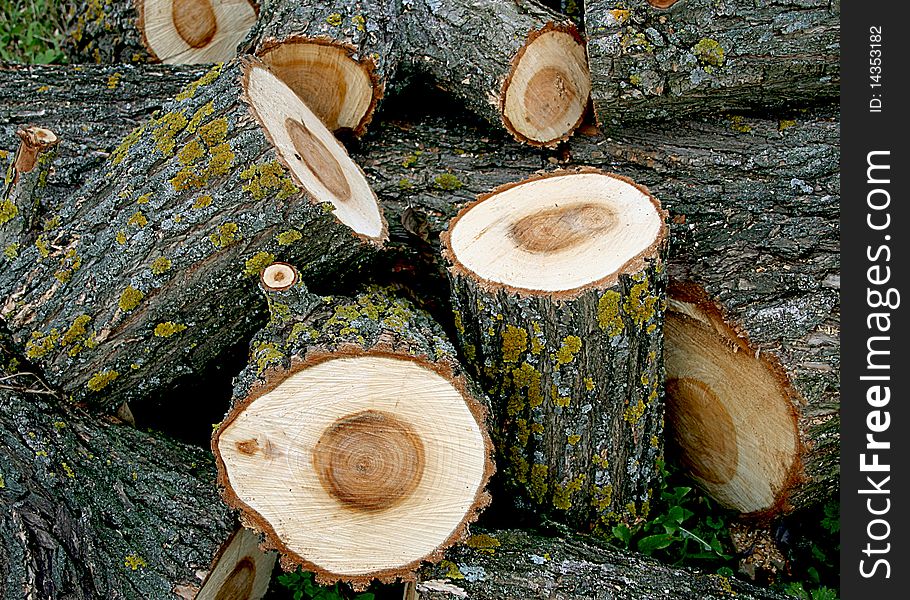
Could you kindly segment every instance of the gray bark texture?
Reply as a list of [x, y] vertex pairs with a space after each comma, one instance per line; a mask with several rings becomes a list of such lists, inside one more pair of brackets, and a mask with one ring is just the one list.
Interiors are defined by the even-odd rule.
[[835, 101], [839, 94], [840, 0], [784, 0], [780, 2], [753, 2], [745, 0], [683, 0], [661, 10], [645, 0], [586, 0], [585, 23], [592, 80], [592, 98], [598, 122], [607, 129], [637, 121], [683, 117], [735, 109], [773, 110], [782, 107]]
[[782, 600], [791, 597], [751, 585], [737, 579], [674, 568], [645, 557], [616, 549], [587, 536], [548, 537], [518, 530], [478, 532], [464, 544], [452, 549], [438, 566], [425, 567], [420, 573], [417, 590], [422, 600], [453, 600], [461, 598], [476, 600], [568, 600], [581, 598], [611, 600], [652, 600], [656, 598], [671, 598], [679, 600], [715, 600], [736, 598], [742, 600]]
[[[666, 306], [666, 240], [661, 240], [654, 256], [645, 257], [643, 269], [621, 273], [617, 284], [606, 287], [591, 286], [572, 297], [521, 293], [490, 286], [459, 266], [450, 269], [453, 311], [461, 350], [476, 377], [492, 399], [494, 419], [493, 433], [506, 486], [523, 508], [548, 513], [584, 531], [609, 531], [613, 525], [647, 515], [653, 484], [659, 473], [658, 462], [663, 459], [663, 312]], [[451, 261], [451, 249], [446, 248], [447, 258]]]
[[[532, 0], [517, 2], [501, 2], [497, 0], [479, 0], [467, 2], [463, 0], [402, 0], [404, 8], [402, 15], [407, 44], [405, 54], [412, 65], [432, 76], [438, 86], [457, 97], [473, 112], [498, 128], [503, 127], [519, 136], [503, 119], [503, 86], [511, 72], [513, 60], [528, 40], [528, 36], [549, 26], [556, 26], [573, 32], [577, 29], [566, 17], [553, 12]], [[553, 140], [551, 146], [561, 140]]]
[[[346, 47], [354, 60], [365, 65], [375, 87], [372, 103], [360, 123], [353, 127], [353, 133], [358, 136], [364, 133], [378, 102], [395, 76], [402, 51], [400, 24], [400, 0], [355, 0], [327, 3], [286, 0], [265, 0], [261, 3], [258, 21], [238, 48], [238, 53], [253, 53], [267, 60], [269, 51], [279, 44], [296, 41], [315, 41], [328, 42]], [[314, 88], [318, 89], [319, 83], [314, 81]], [[343, 95], [344, 89], [337, 92]]]
[[93, 417], [54, 396], [27, 371], [28, 365], [11, 350], [6, 332], [0, 331], [0, 373], [6, 376], [0, 394], [0, 595], [7, 599], [91, 600], [95, 599], [174, 598], [176, 586], [200, 587], [199, 573], [207, 571], [236, 526], [232, 513], [219, 500], [211, 453], [109, 420]]
[[76, 0], [68, 3], [63, 12], [66, 24], [63, 47], [70, 63], [129, 63], [146, 62], [153, 58], [145, 46], [140, 32], [137, 26], [138, 13], [132, 0]]
[[296, 186], [242, 96], [240, 60], [213, 69], [186, 88], [156, 116], [126, 136], [98, 172], [49, 216], [35, 243], [6, 255], [0, 281], [3, 314], [17, 343], [54, 384], [74, 398], [104, 409], [160, 391], [181, 375], [197, 372], [222, 350], [252, 334], [262, 320], [262, 307], [255, 280], [262, 263], [282, 257], [300, 261], [306, 278], [332, 277], [341, 272], [354, 274], [374, 249]]

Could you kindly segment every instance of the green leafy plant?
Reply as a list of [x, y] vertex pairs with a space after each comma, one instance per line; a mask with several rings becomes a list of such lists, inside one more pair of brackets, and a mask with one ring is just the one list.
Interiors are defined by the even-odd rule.
[[277, 578], [278, 583], [284, 587], [292, 594], [293, 600], [375, 600], [375, 593], [369, 592], [355, 593], [337, 583], [330, 586], [323, 586], [316, 583], [313, 573], [305, 572], [298, 567], [297, 571], [280, 575]]
[[61, 48], [61, 40], [65, 26], [60, 3], [53, 0], [0, 0], [0, 62], [45, 63], [64, 62], [65, 56]]
[[648, 517], [630, 525], [620, 524], [612, 528], [611, 532], [616, 541], [626, 547], [674, 564], [698, 565], [717, 570], [721, 574], [732, 575], [735, 562], [728, 542], [728, 522], [732, 514], [722, 509], [698, 490], [686, 484], [679, 473], [669, 470], [661, 463], [662, 477], [654, 492], [655, 499]]

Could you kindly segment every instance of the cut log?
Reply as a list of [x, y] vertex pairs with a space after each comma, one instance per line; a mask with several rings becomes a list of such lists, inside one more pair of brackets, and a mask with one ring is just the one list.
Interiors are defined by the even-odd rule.
[[247, 590], [243, 598], [259, 599], [266, 590], [277, 555], [258, 550], [256, 537], [245, 533], [235, 535], [235, 519], [218, 498], [213, 460], [208, 452], [124, 425], [93, 417], [59, 399], [29, 372], [27, 363], [10, 350], [6, 333], [0, 330], [0, 374], [4, 375], [0, 399], [0, 594], [5, 598], [127, 599], [132, 598], [234, 598], [232, 590]]
[[403, 15], [408, 44], [405, 50], [411, 62], [432, 75], [439, 86], [457, 96], [473, 111], [497, 127], [505, 127], [517, 140], [536, 146], [553, 146], [569, 137], [581, 122], [587, 107], [590, 83], [584, 43], [573, 23], [531, 0], [520, 2], [445, 0], [438, 1], [417, 0], [406, 3]]
[[733, 597], [739, 600], [784, 600], [791, 597], [745, 583], [737, 579], [672, 567], [649, 558], [616, 549], [587, 536], [547, 537], [519, 530], [503, 530], [481, 533], [468, 539], [467, 544], [453, 549], [439, 566], [421, 569], [417, 589], [421, 600], [453, 600], [467, 598], [474, 600], [543, 600], [581, 598], [615, 598], [625, 600], [651, 600], [655, 598], [673, 598], [679, 600], [719, 600]]
[[32, 126], [19, 129], [16, 133], [20, 140], [20, 145], [8, 168], [4, 183], [4, 190], [0, 197], [0, 248], [6, 253], [17, 252], [20, 245], [26, 242], [25, 236], [31, 229], [39, 212], [41, 197], [54, 156], [54, 149], [59, 140], [54, 132], [48, 129]]
[[187, 88], [155, 118], [125, 137], [101, 171], [64, 203], [33, 245], [22, 248], [0, 274], [3, 313], [17, 342], [53, 383], [75, 398], [109, 410], [125, 401], [146, 397], [183, 375], [201, 369], [214, 355], [252, 333], [260, 324], [259, 296], [253, 283], [261, 267], [281, 255], [306, 264], [304, 276], [316, 280], [355, 272], [387, 235], [374, 193], [340, 144], [289, 88], [259, 63], [238, 60], [215, 68]]
[[736, 0], [719, 3], [712, 0], [689, 0], [680, 3], [669, 0], [589, 0], [585, 2], [585, 20], [592, 81], [592, 97], [598, 124], [611, 128], [636, 121], [672, 118], [736, 109], [766, 110], [835, 101], [839, 95], [839, 52], [840, 14], [838, 2], [787, 0], [773, 5]]
[[373, 580], [413, 579], [413, 572], [423, 560], [438, 561], [447, 547], [464, 537], [467, 526], [490, 501], [484, 487], [493, 471], [492, 446], [485, 429], [485, 399], [462, 373], [440, 328], [406, 302], [378, 289], [351, 298], [314, 296], [306, 290], [293, 267], [280, 262], [265, 269], [261, 278], [270, 304], [271, 322], [252, 342], [250, 364], [235, 381], [234, 406], [213, 436], [212, 445], [227, 503], [240, 510], [243, 523], [265, 534], [265, 546], [281, 551], [281, 565], [289, 571], [301, 565], [325, 583], [344, 579], [360, 590]]
[[237, 46], [256, 22], [258, 5], [252, 0], [117, 0], [104, 3], [92, 0], [75, 3], [68, 11], [68, 26], [64, 46], [71, 62], [159, 62], [177, 64], [198, 64], [228, 61], [235, 56]]
[[366, 0], [326, 3], [285, 0], [264, 0], [262, 4], [259, 20], [241, 45], [241, 51], [254, 53], [296, 92], [330, 130], [363, 134], [390, 79], [395, 73], [400, 52], [399, 9], [397, 0]]
[[646, 514], [658, 461], [663, 456], [662, 329], [665, 294], [666, 214], [646, 189], [624, 178], [590, 169], [573, 172], [557, 172], [500, 187], [463, 209], [442, 235], [443, 254], [450, 267], [452, 301], [462, 352], [494, 402], [496, 444], [509, 487], [531, 504], [588, 531]]

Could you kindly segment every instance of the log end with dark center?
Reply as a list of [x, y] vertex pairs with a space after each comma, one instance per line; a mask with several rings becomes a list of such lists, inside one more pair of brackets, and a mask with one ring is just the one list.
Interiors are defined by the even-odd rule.
[[378, 411], [368, 410], [339, 419], [323, 433], [313, 452], [314, 467], [326, 492], [345, 506], [354, 510], [366, 512], [379, 511], [395, 506], [412, 493], [419, 483], [424, 471], [424, 447], [419, 437], [409, 425], [392, 415]]
[[362, 135], [371, 119], [382, 90], [381, 85], [375, 75], [375, 67], [370, 58], [354, 59], [354, 49], [342, 43], [319, 38], [292, 37], [284, 40], [266, 42], [257, 52], [257, 56], [303, 100], [330, 131], [349, 130], [356, 136]]
[[534, 32], [513, 60], [511, 72], [504, 85], [502, 111], [504, 123], [517, 139], [537, 146], [551, 146], [569, 136], [580, 124], [586, 109], [591, 88], [586, 52], [581, 38], [572, 26], [550, 24], [541, 30]]
[[595, 204], [581, 204], [576, 206], [551, 208], [522, 218], [512, 224], [510, 234], [517, 244], [530, 252], [548, 253], [562, 251], [580, 244], [590, 236], [603, 235], [617, 224], [615, 213], [608, 207]]
[[260, 276], [261, 285], [268, 291], [280, 291], [285, 290], [291, 287], [298, 281], [299, 277], [298, 273], [295, 267], [287, 263], [278, 262], [270, 265], [263, 270]]
[[236, 48], [256, 21], [258, 8], [252, 0], [135, 0], [139, 18], [137, 24], [146, 47], [153, 58], [167, 64], [202, 64], [228, 61], [236, 55]]
[[324, 187], [335, 197], [342, 201], [348, 201], [351, 197], [351, 189], [343, 170], [341, 166], [325, 146], [301, 121], [288, 117], [285, 121], [285, 127], [295, 149], [294, 156], [298, 161], [302, 161]]

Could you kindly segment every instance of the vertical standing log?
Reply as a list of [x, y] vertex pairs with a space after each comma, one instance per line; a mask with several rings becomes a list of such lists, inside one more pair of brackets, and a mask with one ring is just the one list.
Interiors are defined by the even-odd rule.
[[74, 3], [69, 9], [69, 23], [64, 45], [71, 62], [160, 62], [178, 64], [216, 63], [229, 60], [236, 55], [236, 47], [256, 21], [257, 7], [255, 0], [110, 0], [103, 2], [88, 0]]
[[20, 140], [20, 145], [8, 168], [3, 187], [4, 191], [0, 197], [0, 247], [6, 256], [17, 253], [20, 245], [25, 242], [26, 235], [31, 229], [38, 213], [41, 199], [39, 195], [46, 185], [49, 167], [54, 157], [54, 149], [59, 141], [55, 133], [48, 129], [32, 126], [18, 129], [17, 134]]
[[439, 326], [411, 305], [378, 289], [351, 298], [314, 296], [305, 289], [292, 265], [277, 263], [264, 270], [262, 280], [271, 310], [271, 323], [253, 339], [249, 365], [237, 378], [232, 409], [213, 436], [212, 444], [227, 502], [240, 511], [245, 524], [264, 533], [266, 546], [279, 550], [286, 570], [300, 565], [315, 572], [319, 581], [349, 580], [356, 588], [366, 587], [372, 579], [413, 579], [413, 572], [423, 560], [438, 561], [446, 548], [465, 536], [467, 526], [490, 500], [484, 488], [492, 471], [492, 446], [485, 430], [485, 399], [463, 375]]
[[98, 174], [66, 202], [34, 244], [22, 248], [0, 275], [1, 310], [18, 344], [43, 369], [50, 381], [75, 398], [109, 409], [126, 400], [145, 397], [183, 375], [201, 370], [213, 356], [254, 331], [260, 319], [254, 280], [262, 266], [280, 255], [301, 260], [307, 277], [335, 277], [340, 272], [354, 272], [386, 238], [386, 228], [375, 197], [363, 175], [337, 141], [291, 90], [259, 63], [238, 60], [215, 68], [183, 91], [161, 114], [127, 136]]
[[291, 87], [331, 130], [351, 131], [355, 136], [363, 135], [377, 105], [396, 70], [401, 51], [398, 0], [350, 0], [328, 3], [287, 0], [264, 0], [258, 21], [240, 47], [242, 52], [253, 52]]
[[712, 0], [586, 0], [585, 21], [592, 80], [592, 96], [597, 122], [606, 127], [658, 118], [674, 118], [734, 109], [755, 109], [762, 110], [836, 99], [839, 93], [839, 3], [826, 0], [788, 0], [772, 3], [731, 0], [720, 2]]
[[428, 70], [440, 86], [457, 96], [474, 112], [498, 127], [505, 127], [517, 140], [536, 146], [554, 146], [571, 135], [582, 121], [591, 89], [584, 43], [574, 24], [532, 0], [517, 2], [450, 0], [439, 1], [415, 0], [406, 3], [403, 16], [408, 44], [406, 53], [417, 67]]
[[590, 169], [576, 172], [557, 172], [498, 188], [462, 210], [442, 236], [444, 258], [449, 262], [455, 317], [464, 355], [494, 401], [496, 442], [504, 472], [512, 488], [526, 501], [582, 529], [597, 529], [647, 513], [652, 484], [663, 449], [663, 403], [662, 328], [665, 299], [666, 215], [648, 191], [621, 177]]

